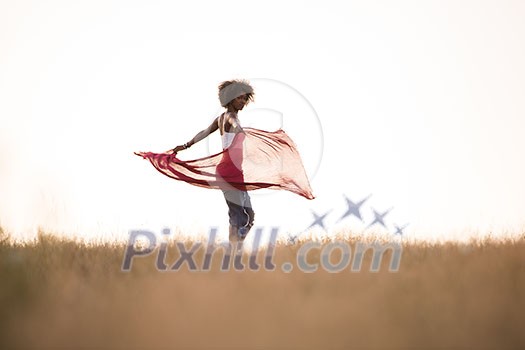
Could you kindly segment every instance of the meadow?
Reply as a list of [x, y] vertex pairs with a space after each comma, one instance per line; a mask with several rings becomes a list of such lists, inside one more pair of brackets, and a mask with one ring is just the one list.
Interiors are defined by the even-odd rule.
[[[485, 348], [502, 349], [525, 348], [525, 238], [500, 241], [489, 239], [467, 243], [403, 243], [402, 257], [398, 273], [389, 271], [391, 252], [385, 253], [379, 272], [370, 272], [371, 254], [365, 255], [362, 269], [357, 272], [347, 269], [335, 274], [320, 268], [312, 274], [296, 269], [288, 273], [279, 268], [284, 261], [294, 261], [302, 244], [280, 244], [275, 247], [275, 270], [220, 271], [222, 255], [214, 255], [210, 271], [190, 271], [186, 263], [177, 271], [157, 271], [155, 254], [135, 259], [129, 273], [121, 270], [126, 245], [109, 243], [87, 244], [43, 234], [36, 241], [23, 244], [12, 243], [4, 234], [0, 241], [0, 349], [154, 349], [158, 348], [189, 349], [348, 349], [353, 348], [388, 349], [409, 348], [418, 349]], [[164, 260], [170, 265], [178, 258], [172, 243]], [[308, 263], [319, 263], [319, 250], [308, 253]], [[196, 251], [195, 260], [200, 263], [204, 257], [204, 251]], [[346, 240], [354, 248], [356, 238]], [[336, 261], [341, 257], [334, 254], [331, 258]], [[257, 258], [263, 263], [262, 251]]]

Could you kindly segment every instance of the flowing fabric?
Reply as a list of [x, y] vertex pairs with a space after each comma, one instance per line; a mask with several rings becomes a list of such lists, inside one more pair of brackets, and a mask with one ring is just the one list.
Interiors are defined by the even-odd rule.
[[185, 161], [178, 159], [176, 155], [164, 153], [140, 152], [135, 154], [147, 159], [158, 171], [171, 178], [189, 183], [193, 185], [207, 188], [227, 190], [234, 189], [249, 191], [263, 188], [287, 190], [300, 195], [308, 199], [313, 199], [314, 197], [299, 154], [294, 143], [283, 130], [271, 132], [250, 128], [243, 128], [244, 132], [236, 135], [230, 147], [219, 153], [199, 159]]

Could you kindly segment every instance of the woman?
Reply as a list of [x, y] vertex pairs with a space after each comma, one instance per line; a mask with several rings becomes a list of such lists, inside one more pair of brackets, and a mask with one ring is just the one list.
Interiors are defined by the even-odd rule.
[[[164, 153], [140, 152], [134, 154], [149, 160], [158, 171], [171, 178], [201, 187], [222, 190], [229, 210], [229, 237], [232, 242], [243, 241], [253, 225], [254, 215], [248, 191], [264, 188], [287, 190], [309, 199], [314, 199], [301, 159], [294, 143], [282, 129], [272, 132], [250, 128], [242, 128], [237, 115], [249, 102], [253, 101], [254, 91], [248, 82], [243, 80], [224, 81], [219, 86], [219, 101], [226, 110], [205, 129], [196, 134], [190, 141]], [[217, 130], [221, 133], [223, 151], [200, 159], [184, 161], [177, 158], [177, 153], [190, 147]]]
[[[216, 169], [216, 175], [221, 178], [234, 177], [241, 180], [236, 182], [244, 183], [242, 168], [242, 142], [244, 138], [244, 132], [238, 119], [238, 114], [249, 102], [253, 101], [254, 93], [253, 89], [248, 82], [240, 80], [223, 81], [219, 86], [219, 99], [222, 107], [226, 108], [225, 112], [218, 117], [205, 129], [196, 134], [190, 141], [171, 150], [172, 154], [188, 148], [217, 130], [220, 131], [224, 153], [221, 160]], [[250, 198], [245, 187], [236, 185], [225, 181], [221, 189], [223, 193], [228, 206], [229, 222], [229, 239], [233, 242], [244, 239], [253, 225], [254, 215]]]

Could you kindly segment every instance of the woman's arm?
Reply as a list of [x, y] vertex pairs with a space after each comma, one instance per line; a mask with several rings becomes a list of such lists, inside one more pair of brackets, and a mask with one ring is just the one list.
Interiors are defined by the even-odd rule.
[[171, 153], [175, 154], [180, 151], [186, 149], [190, 147], [195, 143], [200, 141], [214, 132], [218, 129], [218, 116], [207, 128], [203, 130], [198, 133], [188, 142], [183, 145], [179, 145], [165, 153]]

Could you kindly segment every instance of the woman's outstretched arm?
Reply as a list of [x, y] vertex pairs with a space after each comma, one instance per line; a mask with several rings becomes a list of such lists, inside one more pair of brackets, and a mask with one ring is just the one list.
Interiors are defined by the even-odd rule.
[[177, 146], [171, 150], [170, 150], [165, 153], [171, 153], [175, 154], [180, 151], [186, 149], [190, 147], [197, 142], [198, 142], [205, 138], [218, 129], [218, 118], [219, 117], [215, 118], [213, 122], [205, 129], [196, 134], [190, 141], [182, 145]]

